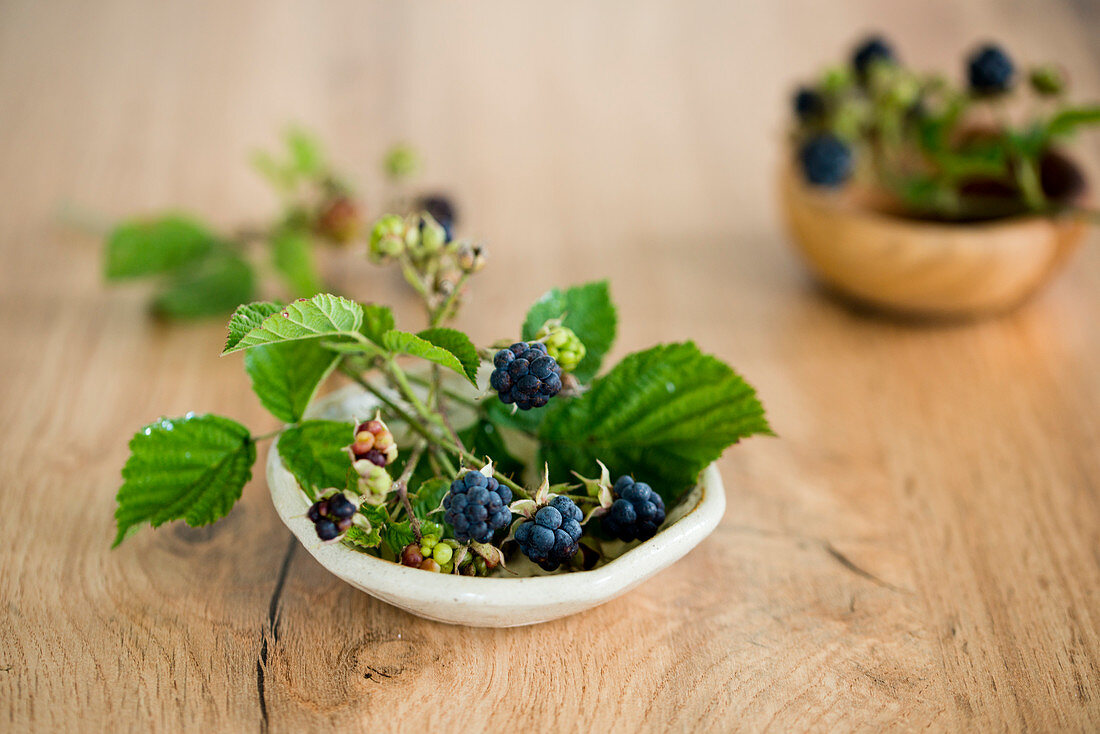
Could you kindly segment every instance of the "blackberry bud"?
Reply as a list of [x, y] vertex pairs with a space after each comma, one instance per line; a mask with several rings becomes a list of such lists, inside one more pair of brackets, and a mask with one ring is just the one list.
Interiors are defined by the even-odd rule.
[[429, 214], [444, 230], [446, 243], [453, 239], [453, 230], [457, 219], [454, 205], [449, 198], [441, 194], [424, 195], [417, 199], [416, 208]]
[[380, 263], [390, 258], [399, 256], [405, 250], [405, 239], [407, 235], [407, 227], [403, 217], [390, 214], [382, 217], [373, 226], [370, 238], [368, 257], [373, 262]]
[[574, 371], [586, 355], [586, 347], [575, 332], [559, 323], [548, 322], [536, 333], [536, 338], [541, 340], [548, 356], [554, 360], [564, 373], [570, 373]]

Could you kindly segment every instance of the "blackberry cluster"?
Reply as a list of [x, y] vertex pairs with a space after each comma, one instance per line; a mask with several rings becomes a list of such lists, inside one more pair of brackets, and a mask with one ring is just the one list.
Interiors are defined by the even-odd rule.
[[622, 476], [616, 482], [612, 490], [614, 501], [608, 513], [603, 517], [602, 528], [611, 535], [623, 541], [647, 540], [653, 537], [666, 517], [664, 501], [648, 484], [634, 481], [632, 476]]
[[813, 185], [832, 187], [838, 186], [846, 181], [852, 172], [852, 155], [848, 146], [834, 135], [823, 133], [809, 138], [799, 149], [799, 160], [806, 180]]
[[518, 342], [505, 349], [498, 351], [494, 356], [494, 369], [490, 378], [490, 384], [498, 393], [501, 401], [507, 404], [514, 404], [521, 410], [542, 407], [562, 389], [561, 369], [553, 358], [548, 355], [546, 346], [541, 343]]
[[890, 45], [880, 36], [872, 36], [856, 47], [852, 57], [852, 66], [861, 78], [865, 78], [874, 62], [887, 62], [896, 63], [896, 58]]
[[307, 512], [307, 516], [314, 524], [315, 530], [319, 538], [323, 541], [329, 541], [335, 539], [348, 530], [352, 523], [352, 519], [357, 510], [357, 506], [341, 493], [337, 493], [332, 496], [314, 503]]
[[999, 94], [1008, 90], [1012, 83], [1015, 70], [1013, 63], [1006, 53], [998, 46], [990, 44], [977, 49], [970, 57], [968, 61], [968, 79], [972, 91], [981, 95]]
[[511, 490], [491, 477], [487, 477], [476, 471], [470, 471], [454, 481], [443, 501], [446, 522], [454, 529], [455, 539], [462, 544], [471, 541], [482, 543], [490, 542], [495, 531], [507, 526], [511, 520], [511, 513], [508, 506], [512, 499]]
[[450, 242], [453, 238], [453, 232], [456, 219], [455, 209], [449, 198], [440, 194], [422, 196], [416, 200], [416, 209], [426, 212], [444, 229], [446, 242]]
[[390, 464], [397, 458], [398, 450], [393, 436], [384, 422], [376, 417], [376, 419], [360, 423], [355, 430], [354, 440], [349, 449], [351, 453], [353, 462], [366, 461], [379, 467], [384, 467]]
[[793, 104], [797, 118], [803, 122], [818, 120], [825, 114], [825, 101], [823, 96], [815, 90], [807, 87], [801, 87], [795, 94]]
[[568, 497], [557, 496], [547, 505], [537, 510], [533, 519], [522, 523], [516, 529], [514, 537], [522, 553], [545, 570], [550, 571], [556, 570], [559, 565], [568, 563], [579, 550], [579, 541], [583, 532], [580, 523], [584, 515], [579, 507]]

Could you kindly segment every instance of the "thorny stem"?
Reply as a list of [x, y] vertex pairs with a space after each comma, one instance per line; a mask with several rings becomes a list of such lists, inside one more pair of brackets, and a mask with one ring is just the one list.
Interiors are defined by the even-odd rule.
[[[453, 390], [441, 385], [439, 392], [452, 400], [471, 408], [477, 408], [479, 403], [475, 400]], [[406, 376], [410, 382], [426, 387], [430, 385], [428, 380], [417, 375], [407, 373]]]
[[295, 427], [298, 423], [293, 423], [263, 434], [251, 436], [250, 438], [251, 442], [255, 443], [272, 438], [282, 433], [284, 430]]
[[[377, 397], [399, 417], [431, 444], [446, 450], [472, 466], [482, 463], [480, 459], [445, 436], [438, 435], [391, 400], [350, 368], [342, 365], [342, 371], [357, 383]], [[403, 397], [410, 402], [423, 419], [433, 424], [438, 428], [445, 431], [446, 427], [439, 415], [431, 413], [413, 393], [402, 369], [391, 360], [390, 364], [393, 368], [390, 373]], [[499, 471], [494, 471], [494, 476], [498, 481], [512, 489], [513, 493], [523, 499], [529, 499], [530, 495], [524, 488]]]
[[437, 327], [445, 321], [453, 316], [461, 290], [465, 286], [470, 274], [464, 271], [459, 277], [453, 288], [441, 305], [435, 310], [431, 318], [430, 323], [431, 327]]
[[415, 469], [422, 455], [427, 444], [423, 440], [417, 443], [406, 462], [404, 469], [395, 484], [398, 497], [408, 516], [415, 537], [418, 543], [422, 540], [419, 520], [415, 515], [408, 497], [407, 484]]

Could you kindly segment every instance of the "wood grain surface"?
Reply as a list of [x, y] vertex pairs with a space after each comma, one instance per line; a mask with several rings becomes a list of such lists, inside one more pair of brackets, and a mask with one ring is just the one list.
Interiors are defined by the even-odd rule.
[[[1065, 275], [1022, 312], [989, 322], [935, 328], [886, 322], [846, 310], [815, 290], [790, 248], [776, 215], [774, 175], [790, 86], [873, 27], [892, 34], [907, 60], [953, 69], [976, 40], [1000, 38], [1023, 60], [1059, 59], [1071, 72], [1078, 95], [1100, 97], [1100, 10], [1090, 2], [577, 2], [537, 3], [35, 2], [0, 2], [0, 731], [529, 731], [1098, 730], [1100, 720], [1100, 239], [1094, 232]], [[270, 215], [277, 203], [244, 163], [248, 150], [274, 144], [279, 127], [296, 120], [318, 131], [379, 213], [379, 157], [394, 139], [413, 141], [427, 161], [426, 183], [452, 189], [463, 207], [463, 230], [485, 237], [493, 256], [459, 325], [484, 343], [516, 329], [525, 305], [549, 286], [610, 276], [622, 318], [616, 357], [658, 341], [691, 338], [733, 364], [758, 386], [780, 438], [747, 441], [722, 459], [730, 508], [717, 532], [679, 564], [623, 598], [580, 616], [524, 630], [461, 629], [416, 619], [341, 584], [292, 544], [257, 476], [230, 517], [208, 530], [169, 526], [110, 550], [114, 496], [131, 432], [158, 415], [217, 409], [261, 431], [275, 426], [251, 394], [238, 357], [219, 358], [221, 323], [163, 326], [146, 317], [142, 287], [107, 290], [99, 279], [99, 242], [58, 226], [58, 211], [71, 202], [109, 218], [170, 207], [200, 212], [222, 226]], [[327, 264], [346, 291], [363, 299], [411, 303], [397, 281], [348, 253]], [[1095, 176], [1100, 149], [1094, 137], [1079, 148]]]

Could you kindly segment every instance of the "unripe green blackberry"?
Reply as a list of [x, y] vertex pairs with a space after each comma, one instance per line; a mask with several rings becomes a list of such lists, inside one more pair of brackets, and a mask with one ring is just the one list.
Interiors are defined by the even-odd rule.
[[536, 338], [545, 344], [548, 356], [552, 357], [564, 373], [570, 373], [574, 371], [584, 358], [586, 354], [586, 347], [577, 335], [569, 328], [559, 324], [554, 325], [546, 324], [536, 333]]

